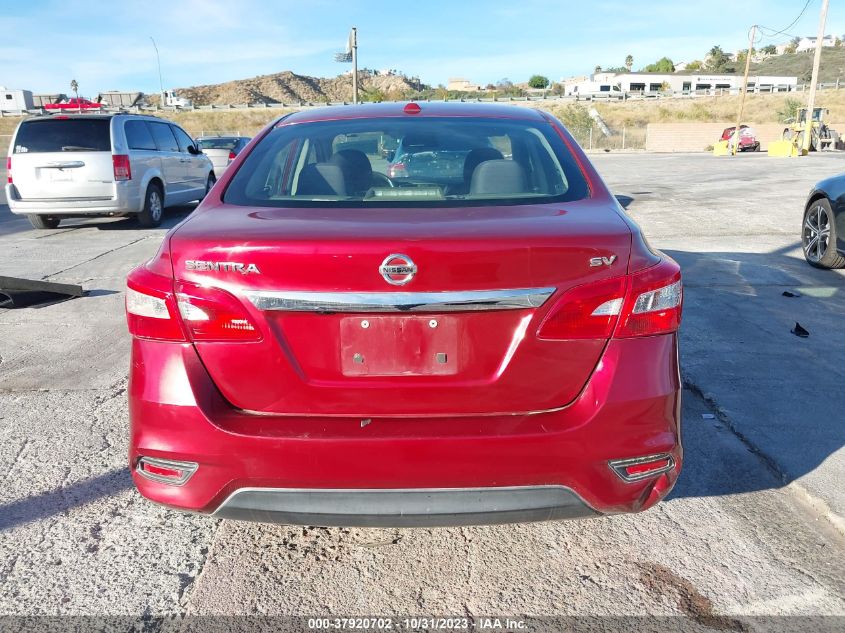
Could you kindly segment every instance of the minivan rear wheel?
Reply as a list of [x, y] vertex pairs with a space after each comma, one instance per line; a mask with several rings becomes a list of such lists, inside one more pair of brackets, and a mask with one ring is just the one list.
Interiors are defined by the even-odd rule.
[[149, 228], [157, 227], [161, 222], [163, 211], [163, 197], [161, 188], [156, 184], [150, 184], [147, 188], [143, 210], [138, 214], [137, 218], [138, 222], [142, 227]]
[[54, 229], [58, 227], [60, 222], [60, 219], [51, 216], [43, 215], [29, 214], [28, 218], [33, 227], [37, 229]]

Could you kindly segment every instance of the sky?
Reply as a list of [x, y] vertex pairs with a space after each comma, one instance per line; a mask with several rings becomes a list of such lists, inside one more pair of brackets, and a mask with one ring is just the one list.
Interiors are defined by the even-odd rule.
[[[780, 31], [798, 16], [806, 0], [710, 0], [704, 3], [685, 0], [593, 0], [589, 2], [528, 0], [337, 1], [333, 0], [0, 0], [0, 86], [43, 92], [68, 92], [71, 79], [77, 79], [82, 96], [113, 89], [158, 93], [159, 81], [153, 37], [160, 53], [162, 80], [165, 88], [221, 82], [288, 70], [301, 74], [331, 77], [350, 68], [333, 60], [334, 53], [344, 49], [350, 26], [359, 28], [359, 68], [398, 69], [431, 85], [444, 84], [453, 76], [484, 85], [507, 78], [517, 84], [538, 73], [553, 79], [591, 73], [595, 66], [623, 66], [626, 55], [633, 55], [635, 70], [666, 55], [676, 62], [700, 59], [716, 43], [729, 53], [746, 46], [749, 26], [756, 23]], [[793, 35], [816, 35], [821, 0], [811, 0], [803, 18], [785, 34], [758, 42], [758, 46], [786, 41]], [[827, 33], [845, 35], [845, 0], [831, 0]]]

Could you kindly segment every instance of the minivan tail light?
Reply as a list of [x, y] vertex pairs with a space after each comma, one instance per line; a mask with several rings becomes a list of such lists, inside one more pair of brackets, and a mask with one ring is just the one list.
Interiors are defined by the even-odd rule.
[[234, 151], [230, 151], [228, 157], [228, 159], [230, 162], [236, 158], [236, 155]]
[[129, 157], [128, 155], [113, 155], [113, 161], [114, 181], [126, 181], [131, 180], [131, 167]]
[[239, 341], [243, 342], [260, 341], [263, 337], [241, 301], [225, 290], [184, 282], [176, 282], [176, 299], [181, 318], [191, 339], [195, 341]]
[[6, 162], [7, 178], [7, 184], [13, 184], [12, 171], [12, 159], [9, 155]]

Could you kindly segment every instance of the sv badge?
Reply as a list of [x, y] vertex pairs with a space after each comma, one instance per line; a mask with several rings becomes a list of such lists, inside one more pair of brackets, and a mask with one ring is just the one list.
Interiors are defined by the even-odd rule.
[[590, 259], [589, 263], [591, 267], [597, 267], [605, 265], [608, 266], [612, 265], [616, 261], [617, 257], [615, 254], [608, 257], [595, 257]]

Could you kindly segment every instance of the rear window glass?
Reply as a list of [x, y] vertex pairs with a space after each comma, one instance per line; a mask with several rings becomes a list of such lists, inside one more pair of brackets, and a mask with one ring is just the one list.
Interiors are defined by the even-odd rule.
[[159, 151], [165, 151], [180, 152], [179, 147], [175, 137], [173, 134], [169, 125], [165, 123], [160, 123], [152, 122], [148, 124]]
[[139, 150], [150, 150], [155, 151], [157, 148], [151, 133], [146, 123], [141, 120], [132, 120], [126, 122], [124, 128], [129, 148]]
[[111, 151], [110, 128], [110, 119], [60, 119], [29, 121], [22, 123], [15, 139], [14, 153], [35, 153], [89, 151]]
[[462, 117], [412, 118], [393, 118], [341, 120], [281, 125], [269, 133], [254, 149], [232, 179], [223, 199], [235, 205], [285, 207], [318, 206], [359, 207], [382, 206], [397, 207], [472, 206], [496, 204], [522, 204], [577, 200], [589, 196], [589, 190], [581, 170], [560, 137], [546, 122]]
[[210, 139], [200, 139], [199, 142], [200, 148], [204, 150], [209, 149], [233, 150], [237, 144], [238, 139], [234, 138], [212, 138]]

